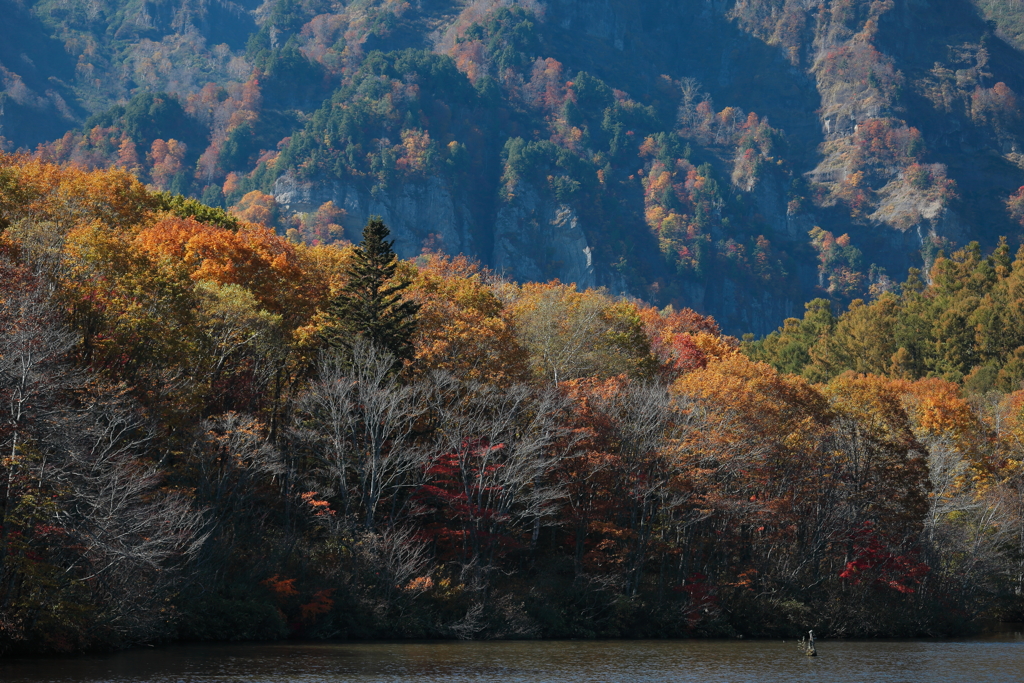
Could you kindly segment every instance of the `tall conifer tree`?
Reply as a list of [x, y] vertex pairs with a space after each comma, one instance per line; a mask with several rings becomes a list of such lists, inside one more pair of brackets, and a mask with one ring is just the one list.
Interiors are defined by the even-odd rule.
[[397, 360], [411, 359], [413, 352], [413, 336], [416, 327], [419, 304], [403, 298], [402, 291], [410, 285], [409, 281], [396, 275], [398, 259], [393, 249], [393, 241], [386, 240], [390, 233], [380, 216], [371, 216], [364, 228], [362, 243], [354, 249], [353, 259], [346, 272], [347, 282], [330, 304], [328, 312], [333, 321], [325, 333], [331, 347], [350, 351], [360, 337], [378, 348], [393, 354]]

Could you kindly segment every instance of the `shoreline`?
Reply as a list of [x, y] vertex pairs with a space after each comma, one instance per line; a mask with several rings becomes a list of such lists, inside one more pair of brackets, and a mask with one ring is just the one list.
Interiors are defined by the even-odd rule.
[[[23, 653], [0, 655], [0, 663], [12, 661], [55, 660], [63, 661], [113, 657], [121, 654], [130, 653], [165, 651], [177, 648], [185, 649], [267, 647], [285, 647], [362, 645], [373, 646], [396, 645], [450, 645], [459, 643], [475, 645], [521, 643], [638, 643], [693, 642], [716, 643], [738, 642], [765, 643], [798, 643], [800, 638], [698, 636], [687, 637], [644, 638], [556, 638], [490, 638], [470, 639], [448, 638], [376, 638], [370, 639], [348, 638], [287, 638], [271, 640], [218, 640], [200, 641], [174, 640], [152, 643], [138, 643], [119, 648], [66, 653]], [[818, 645], [832, 643], [915, 643], [1013, 641], [1024, 639], [1024, 622], [992, 622], [976, 633], [953, 636], [915, 637], [839, 637], [815, 636]]]

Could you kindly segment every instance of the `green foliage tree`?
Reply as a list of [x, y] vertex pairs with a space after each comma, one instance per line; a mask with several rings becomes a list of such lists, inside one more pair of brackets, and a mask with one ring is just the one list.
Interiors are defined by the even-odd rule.
[[538, 41], [533, 15], [520, 7], [514, 6], [510, 8], [500, 8], [485, 24], [475, 23], [468, 27], [458, 42], [479, 40], [483, 42], [497, 72], [501, 73], [508, 69], [524, 68], [532, 62], [533, 56], [537, 51]]
[[170, 192], [159, 192], [155, 194], [160, 210], [168, 211], [180, 218], [194, 218], [198, 221], [210, 225], [231, 230], [237, 230], [239, 226], [238, 220], [222, 209], [213, 207], [203, 202]]
[[782, 328], [757, 341], [751, 339], [744, 342], [743, 349], [752, 359], [769, 363], [781, 372], [800, 375], [811, 362], [809, 351], [819, 339], [830, 334], [836, 323], [836, 318], [832, 312], [831, 303], [826, 299], [819, 298], [805, 304], [806, 311], [802, 320], [795, 318], [786, 319]]
[[420, 304], [403, 298], [402, 292], [411, 284], [408, 280], [396, 275], [399, 260], [393, 249], [393, 241], [387, 241], [390, 231], [379, 216], [371, 216], [363, 230], [363, 241], [354, 249], [352, 260], [346, 271], [347, 281], [338, 294], [330, 303], [328, 313], [332, 320], [325, 332], [328, 344], [333, 348], [350, 352], [359, 337], [390, 353], [399, 361], [412, 359], [413, 341]]
[[84, 125], [86, 131], [96, 126], [105, 127], [114, 127], [122, 131], [140, 148], [147, 150], [155, 139], [174, 139], [183, 141], [192, 149], [202, 149], [206, 135], [197, 122], [186, 113], [181, 103], [175, 96], [164, 93], [139, 93], [125, 104], [115, 106], [105, 112], [97, 114], [89, 118]]
[[918, 269], [910, 269], [907, 280], [895, 291], [883, 292], [868, 302], [856, 298], [838, 318], [831, 313], [829, 301], [821, 299], [810, 302], [803, 320], [789, 318], [781, 328], [760, 340], [747, 339], [743, 351], [751, 358], [769, 363], [781, 372], [800, 374], [813, 382], [825, 382], [847, 371], [885, 375], [911, 380], [934, 376], [962, 384], [970, 393], [981, 395], [991, 390], [1015, 391], [1024, 377], [1024, 302], [1024, 251], [1012, 259], [1009, 245], [1003, 241], [986, 257], [977, 243], [971, 243], [947, 257], [940, 254], [930, 270], [927, 285]]

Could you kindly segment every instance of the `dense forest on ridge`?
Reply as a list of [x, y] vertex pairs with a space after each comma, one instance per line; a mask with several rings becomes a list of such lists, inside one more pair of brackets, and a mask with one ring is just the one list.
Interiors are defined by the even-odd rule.
[[714, 316], [728, 334], [767, 334], [813, 299], [826, 298], [839, 307], [889, 288], [913, 266], [927, 273], [937, 253], [978, 241], [985, 250], [1021, 238], [1024, 122], [1018, 100], [1024, 86], [1020, 8], [1003, 0], [830, 0], [818, 4], [776, 0], [740, 0], [709, 5], [695, 0], [572, 0], [238, 0], [0, 0], [5, 23], [0, 49], [0, 144], [50, 162], [129, 169], [155, 188], [200, 199], [317, 244], [356, 240], [369, 215], [383, 215], [403, 259], [428, 249], [467, 255], [516, 282], [559, 280]]
[[[398, 262], [384, 246], [311, 244], [197, 201], [147, 188], [129, 172], [49, 164], [24, 155], [0, 157], [0, 391], [4, 410], [0, 446], [0, 652], [62, 652], [167, 640], [442, 637], [446, 638], [790, 636], [809, 627], [829, 636], [949, 635], [971, 631], [985, 618], [1020, 619], [1024, 610], [1024, 393], [1019, 387], [1016, 319], [997, 324], [997, 299], [1018, 307], [1021, 264], [1002, 246], [986, 258], [974, 247], [935, 260], [926, 286], [918, 273], [897, 289], [835, 317], [822, 301], [762, 341], [738, 342], [708, 317], [554, 282], [517, 284], [465, 259], [428, 251]], [[359, 297], [380, 302], [370, 319], [355, 318]]]

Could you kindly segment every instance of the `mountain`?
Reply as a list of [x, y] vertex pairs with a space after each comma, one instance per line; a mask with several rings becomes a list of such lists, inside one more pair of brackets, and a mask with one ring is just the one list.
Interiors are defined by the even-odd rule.
[[370, 214], [382, 214], [405, 258], [429, 249], [470, 255], [512, 280], [560, 280], [714, 315], [726, 332], [766, 334], [818, 296], [840, 305], [889, 292], [910, 266], [927, 270], [938, 254], [974, 241], [993, 249], [1001, 236], [1020, 241], [1024, 158], [1020, 142], [1024, 129], [1017, 93], [1024, 92], [1023, 13], [1013, 2], [964, 0], [684, 1], [552, 0], [548, 2], [325, 0], [228, 1], [210, 0], [0, 0], [4, 40], [0, 42], [0, 131], [9, 147], [25, 147], [45, 159], [99, 167], [120, 163], [154, 185], [269, 222], [295, 239], [317, 242], [354, 239]]

